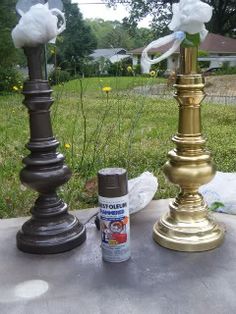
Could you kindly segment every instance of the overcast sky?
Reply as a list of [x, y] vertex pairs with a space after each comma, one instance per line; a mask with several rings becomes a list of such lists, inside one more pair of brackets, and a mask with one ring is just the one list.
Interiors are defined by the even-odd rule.
[[[109, 8], [100, 0], [72, 0], [72, 3], [78, 3], [79, 8], [81, 13], [82, 13], [84, 18], [101, 18], [105, 20], [117, 20], [122, 21], [123, 18], [128, 16], [128, 12], [122, 4], [118, 4], [116, 9], [110, 8]], [[141, 27], [148, 27], [149, 21], [150, 23], [150, 18], [147, 18], [143, 20], [139, 23], [140, 28]], [[93, 4], [95, 3], [100, 3], [98, 4]], [[87, 3], [92, 3], [90, 4]]]

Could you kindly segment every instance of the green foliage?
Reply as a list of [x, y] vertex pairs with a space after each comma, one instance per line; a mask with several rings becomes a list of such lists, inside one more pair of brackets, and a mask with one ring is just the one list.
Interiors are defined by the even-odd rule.
[[130, 49], [133, 47], [134, 47], [133, 39], [132, 38], [128, 33], [128, 32], [121, 27], [117, 27], [113, 29], [108, 33], [107, 33], [104, 39], [105, 43], [105, 47], [117, 48], [122, 47], [120, 48]]
[[109, 67], [106, 68], [108, 75], [113, 76], [128, 76], [133, 75], [133, 72], [128, 70], [129, 67], [132, 67], [132, 63], [131, 63], [130, 59], [124, 59], [119, 62], [111, 63], [110, 63]]
[[104, 66], [106, 65], [101, 62], [96, 61], [92, 60], [87, 60], [85, 59], [83, 64], [81, 68], [82, 74], [83, 72], [83, 77], [89, 77], [100, 76], [102, 71], [102, 67], [106, 67]]
[[60, 37], [57, 43], [57, 56], [56, 60], [57, 64], [54, 66], [59, 66], [63, 69], [73, 72], [81, 72], [81, 66], [83, 63], [83, 59], [95, 49], [97, 45], [95, 36], [92, 33], [90, 28], [84, 21], [82, 16], [76, 3], [72, 4], [70, 0], [63, 0], [63, 1], [67, 23], [67, 27]]
[[0, 60], [0, 66], [3, 67], [8, 67], [15, 63], [17, 57], [16, 54], [16, 50], [14, 47], [11, 36], [11, 31], [14, 26], [15, 26], [16, 22], [16, 18], [15, 7], [16, 1], [14, 0], [1, 0], [0, 5]]
[[[209, 68], [210, 64], [210, 61], [198, 61], [199, 70], [201, 71], [201, 69], [205, 69], [204, 68], [206, 69]], [[208, 52], [203, 50], [199, 50], [198, 53], [198, 57], [208, 57], [209, 55], [209, 53]]]
[[217, 74], [222, 75], [232, 75], [236, 74], [236, 67], [224, 66], [224, 65], [223, 63], [223, 67], [218, 70], [217, 73]]
[[132, 67], [132, 61], [130, 58], [122, 59], [121, 61], [113, 63], [109, 61], [109, 60], [103, 57], [101, 57], [95, 61], [93, 60], [89, 60], [85, 62], [82, 68], [83, 73], [83, 77], [105, 76], [133, 76], [137, 74], [141, 74], [141, 68], [139, 65], [135, 67]]
[[219, 202], [214, 202], [214, 204], [213, 202], [209, 208], [210, 211], [217, 211], [217, 209], [225, 207], [225, 205], [223, 203]]
[[[90, 198], [84, 194], [84, 184], [90, 175], [94, 176], [98, 168], [103, 164], [103, 160], [109, 161], [110, 165], [117, 160], [120, 164], [124, 161], [123, 148], [127, 155], [128, 141], [125, 137], [133, 128], [130, 123], [134, 123], [137, 109], [131, 98], [127, 103], [126, 98], [119, 100], [121, 91], [130, 89], [138, 85], [149, 84], [149, 80], [141, 78], [127, 78], [101, 78], [82, 79], [82, 89], [79, 80], [73, 80], [62, 86], [55, 86], [54, 96], [57, 101], [52, 107], [52, 117], [54, 133], [61, 144], [59, 151], [65, 155], [67, 164], [72, 168], [74, 174], [72, 180], [62, 188], [62, 196], [70, 205], [71, 209], [86, 206], [84, 202], [91, 202]], [[21, 103], [23, 99], [22, 95], [13, 94], [1, 97], [0, 107], [2, 115], [0, 129], [2, 147], [0, 154], [0, 217], [11, 217], [29, 214], [29, 210], [36, 198], [36, 193], [22, 186], [19, 179], [19, 172], [22, 168], [22, 158], [30, 153], [24, 146], [29, 139], [28, 118], [27, 110]], [[80, 93], [82, 93], [84, 101], [84, 113], [87, 120], [87, 137], [85, 150], [83, 153], [84, 133], [84, 127], [81, 106]], [[119, 124], [117, 117], [123, 120], [125, 133], [122, 137], [122, 150], [118, 153], [119, 140], [117, 134]], [[112, 86], [112, 91], [109, 96], [108, 103], [106, 93], [102, 92], [102, 86]], [[101, 130], [99, 124], [106, 111], [108, 112]], [[101, 150], [108, 136], [107, 146], [103, 152]], [[124, 106], [121, 117], [118, 112]], [[70, 148], [66, 148], [66, 143], [70, 144]], [[142, 104], [140, 100], [139, 109]], [[102, 135], [97, 137], [97, 133]], [[81, 156], [85, 157], [83, 161]]]
[[93, 34], [96, 38], [97, 42], [97, 48], [112, 48], [107, 44], [106, 40], [106, 36], [118, 25], [120, 25], [120, 22], [116, 21], [105, 21], [102, 19], [86, 19], [85, 21], [88, 26], [90, 27]]
[[[132, 77], [121, 77], [115, 76], [117, 77], [100, 77], [86, 78], [79, 80], [72, 80], [65, 84], [63, 90], [65, 94], [68, 93], [68, 94], [76, 92], [78, 93], [77, 89], [80, 81], [82, 81], [83, 85], [83, 95], [87, 99], [88, 95], [92, 99], [101, 96], [102, 92], [102, 88], [105, 86], [110, 86], [112, 89], [112, 95], [117, 96], [117, 94], [123, 91], [127, 91], [137, 86], [149, 86], [155, 84], [164, 83], [167, 81], [164, 79], [157, 79], [155, 82], [151, 79], [136, 76]], [[56, 92], [62, 89], [60, 87], [55, 87]]]
[[208, 30], [214, 33], [224, 35], [233, 36], [234, 33], [235, 35], [236, 21], [236, 11], [235, 0], [219, 0], [215, 1], [209, 0], [205, 0], [203, 1], [209, 4], [213, 7], [213, 15], [211, 20], [208, 24], [207, 26]]
[[209, 55], [210, 54], [206, 51], [202, 50], [198, 50], [198, 57], [208, 57]]
[[1, 0], [0, 3], [0, 59], [0, 67], [9, 67], [15, 64], [24, 64], [24, 59], [22, 51], [18, 49], [15, 49], [11, 36], [11, 32], [13, 28], [17, 23], [17, 16], [15, 10], [16, 0]]
[[110, 47], [118, 48], [131, 49], [143, 46], [147, 44], [154, 39], [153, 34], [151, 30], [146, 28], [141, 28], [133, 27], [127, 24], [116, 21], [105, 21], [102, 19], [87, 19], [86, 22], [91, 28], [93, 33], [97, 40], [98, 48], [112, 48]]
[[159, 64], [153, 64], [153, 66], [152, 64], [149, 72], [153, 71], [157, 72], [159, 68], [158, 65]]
[[134, 66], [134, 71], [136, 75], [140, 75], [142, 73], [141, 68], [141, 64], [138, 64]]
[[97, 40], [98, 46], [98, 48], [119, 48], [130, 49], [134, 47], [134, 40], [130, 35], [128, 32], [119, 21], [105, 21], [101, 19], [87, 19], [86, 22], [91, 28], [93, 33]]
[[[164, 179], [162, 167], [167, 160], [167, 152], [175, 146], [171, 141], [171, 136], [176, 133], [178, 117], [178, 106], [174, 100], [149, 97], [135, 94], [133, 88], [144, 85], [148, 87], [152, 84], [165, 83], [164, 79], [135, 77], [120, 77], [86, 78], [82, 80], [72, 80], [62, 86], [55, 86], [54, 96], [56, 100], [52, 108], [52, 117], [54, 133], [61, 144], [59, 149], [64, 155], [67, 163], [73, 171], [73, 175], [70, 181], [61, 190], [61, 195], [69, 205], [71, 210], [96, 205], [96, 189], [92, 196], [85, 188], [87, 180], [95, 177], [98, 169], [108, 166], [119, 166], [128, 168], [130, 179], [145, 171], [151, 171], [158, 177], [159, 188], [155, 198], [163, 198], [174, 197], [178, 190]], [[19, 180], [19, 172], [22, 168], [22, 160], [29, 152], [24, 146], [29, 137], [27, 109], [22, 110], [22, 96], [15, 94], [1, 97], [0, 107], [2, 114], [0, 132], [2, 147], [0, 154], [0, 217], [12, 217], [29, 214], [29, 210], [37, 196], [34, 192], [22, 186]], [[236, 106], [231, 106], [202, 104], [202, 113], [203, 129], [208, 138], [207, 146], [213, 154], [213, 158], [219, 171], [236, 172], [235, 158], [236, 148], [231, 144], [236, 142], [236, 133], [234, 129], [236, 113]], [[113, 89], [108, 95], [101, 90], [105, 86], [109, 86]]]
[[[128, 21], [131, 25], [135, 25], [140, 20], [145, 17], [149, 14], [152, 16], [152, 29], [156, 32], [156, 36], [160, 36], [169, 33], [168, 25], [170, 21], [172, 16], [172, 12], [171, 7], [173, 3], [179, 2], [179, 0], [154, 0], [150, 1], [142, 0], [132, 0], [127, 4], [129, 11], [130, 15]], [[229, 35], [233, 36], [236, 26], [236, 13], [235, 0], [203, 0], [203, 2], [207, 3], [213, 7], [213, 16], [207, 27], [208, 30], [216, 34]], [[117, 2], [116, 0], [107, 0], [111, 6], [115, 6]]]
[[186, 36], [181, 45], [185, 48], [192, 47], [197, 47], [199, 46], [201, 41], [200, 40], [200, 35], [199, 33], [195, 34], [192, 34], [186, 33]]
[[235, 66], [233, 67], [230, 66], [230, 62], [226, 62], [228, 61], [224, 62], [221, 68], [216, 69], [213, 73], [215, 75], [232, 75], [236, 74], [236, 68]]
[[152, 41], [155, 39], [155, 33], [149, 28], [145, 28], [143, 27], [141, 28], [135, 27], [133, 31], [132, 26], [129, 30], [130, 34], [133, 36], [134, 40], [134, 47], [132, 48], [137, 48], [142, 47], [147, 45]]
[[61, 70], [61, 68], [57, 68], [51, 72], [49, 76], [49, 80], [51, 85], [55, 85], [67, 82], [69, 81], [71, 77], [70, 73], [64, 70]]
[[10, 92], [14, 91], [13, 87], [15, 87], [16, 91], [21, 89], [23, 84], [23, 78], [22, 76], [17, 69], [10, 67], [4, 67], [0, 66], [0, 93], [6, 92]]
[[[167, 67], [167, 61], [168, 63], [167, 59], [165, 59], [163, 60], [157, 64], [155, 64], [151, 66], [151, 70], [158, 71], [156, 70], [162, 71], [160, 72], [166, 71]], [[156, 52], [154, 57], [156, 58], [160, 56], [162, 54], [158, 52]]]

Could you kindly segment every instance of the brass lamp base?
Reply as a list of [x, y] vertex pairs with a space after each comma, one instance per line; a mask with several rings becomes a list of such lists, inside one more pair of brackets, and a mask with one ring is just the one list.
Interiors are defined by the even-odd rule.
[[[207, 212], [204, 218], [198, 220], [186, 221], [177, 220], [175, 216], [171, 212], [166, 214], [154, 225], [153, 230], [153, 239], [159, 244], [164, 247], [177, 251], [196, 252], [210, 250], [220, 246], [224, 239], [224, 230], [222, 226], [215, 222], [215, 220]], [[174, 205], [172, 204], [174, 203], [170, 204], [170, 208]]]
[[170, 211], [166, 214], [154, 225], [153, 232], [153, 237], [156, 242], [165, 247], [170, 249], [189, 252], [210, 250], [217, 247], [223, 242], [224, 236], [224, 229], [219, 225], [210, 217], [207, 206], [202, 196], [198, 191], [199, 187], [211, 181], [215, 174], [216, 169], [210, 154], [205, 147], [206, 139], [202, 136], [201, 127], [201, 103], [205, 96], [204, 90], [204, 80], [202, 76], [197, 73], [197, 47], [189, 48], [181, 47], [181, 74], [178, 75], [175, 86], [176, 90], [175, 97], [179, 105], [179, 116], [178, 133], [171, 139], [177, 147], [168, 153], [169, 161], [163, 166], [163, 172], [170, 182], [180, 187], [180, 193], [170, 205]]

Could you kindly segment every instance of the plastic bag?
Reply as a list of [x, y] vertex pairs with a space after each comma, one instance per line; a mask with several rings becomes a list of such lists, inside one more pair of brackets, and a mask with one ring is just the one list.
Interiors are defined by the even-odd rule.
[[[184, 32], [175, 32], [152, 42], [144, 49], [142, 53], [141, 66], [144, 72], [147, 68], [147, 65], [151, 64], [155, 64], [158, 63], [167, 58], [175, 52], [180, 46], [185, 36]], [[153, 48], [158, 48], [167, 44], [173, 41], [174, 39], [174, 42], [171, 48], [159, 57], [158, 58], [150, 59], [148, 56], [148, 51], [152, 49]]]
[[180, 0], [180, 2], [172, 5], [172, 9], [173, 15], [171, 22], [168, 26], [170, 30], [175, 31], [182, 31], [187, 33], [192, 34], [200, 33], [202, 41], [204, 40], [206, 35], [207, 35], [207, 31], [204, 24], [205, 23], [209, 22], [212, 16], [212, 11], [213, 11], [212, 7], [205, 3], [199, 0]]
[[[143, 51], [141, 61], [141, 66], [144, 70], [148, 68], [147, 64], [155, 64], [167, 58], [175, 52], [180, 46], [182, 42], [185, 38], [185, 33], [194, 34], [200, 33], [201, 42], [204, 40], [208, 32], [205, 27], [204, 23], [209, 22], [212, 16], [212, 7], [205, 3], [199, 0], [180, 0], [180, 2], [172, 5], [173, 16], [171, 21], [168, 26], [170, 30], [174, 31], [174, 33], [170, 35], [160, 38], [150, 43]], [[172, 47], [159, 57], [155, 59], [150, 59], [148, 56], [148, 51], [153, 48], [158, 48], [164, 45], [172, 42], [174, 40]]]
[[[28, 47], [32, 47], [36, 46], [40, 44], [44, 44], [50, 41], [55, 39], [61, 32], [65, 30], [66, 25], [65, 16], [61, 11], [56, 8], [49, 10], [47, 2], [45, 5], [37, 4], [31, 7], [29, 11], [25, 13], [21, 12], [22, 16], [19, 22], [13, 30], [12, 33], [12, 37], [14, 44], [16, 48]], [[62, 20], [62, 24], [58, 29], [58, 20], [57, 16], [60, 16]]]
[[153, 198], [156, 192], [158, 187], [158, 183], [157, 179], [152, 173], [148, 172], [143, 172], [139, 177], [132, 179], [131, 178], [128, 182], [129, 200], [129, 207], [130, 215], [139, 211], [149, 204]]
[[[236, 214], [236, 173], [229, 173], [217, 172], [213, 180], [209, 183], [200, 187], [199, 191], [203, 196], [209, 207], [213, 206], [214, 211], [221, 212], [231, 214]], [[216, 205], [214, 210], [215, 203]]]

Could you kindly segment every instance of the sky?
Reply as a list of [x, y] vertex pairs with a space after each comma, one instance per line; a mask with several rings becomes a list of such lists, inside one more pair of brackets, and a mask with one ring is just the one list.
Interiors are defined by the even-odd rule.
[[[109, 8], [100, 0], [72, 0], [72, 3], [77, 3], [81, 13], [83, 14], [83, 18], [101, 18], [105, 20], [115, 20], [122, 21], [123, 18], [128, 16], [129, 15], [124, 5], [120, 4], [118, 4], [116, 9], [110, 8]], [[148, 25], [150, 21], [150, 17], [148, 17], [144, 19], [137, 25], [140, 27], [148, 27]], [[87, 4], [90, 3], [92, 4]]]

